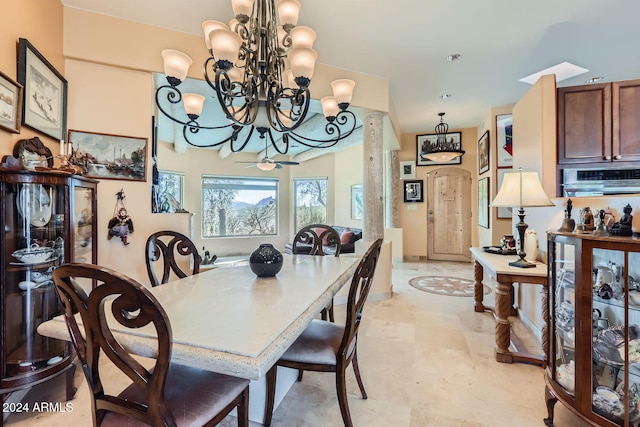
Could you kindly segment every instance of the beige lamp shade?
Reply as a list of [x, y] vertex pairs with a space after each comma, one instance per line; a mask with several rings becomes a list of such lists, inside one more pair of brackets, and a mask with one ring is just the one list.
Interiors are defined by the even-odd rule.
[[202, 23], [202, 28], [204, 35], [206, 46], [209, 51], [211, 48], [210, 33], [215, 30], [224, 29], [230, 29], [225, 24], [219, 21], [213, 20], [207, 20]]
[[183, 96], [184, 107], [187, 114], [192, 115], [200, 116], [202, 112], [203, 106], [205, 99], [205, 97], [199, 94], [191, 93], [184, 93]]
[[294, 77], [303, 77], [311, 79], [313, 75], [318, 54], [315, 50], [308, 48], [291, 48], [288, 53], [288, 57], [291, 67], [292, 72]]
[[269, 171], [273, 170], [276, 166], [276, 163], [274, 162], [261, 162], [256, 164], [257, 168], [263, 171]]
[[343, 103], [350, 104], [351, 102], [354, 86], [355, 88], [355, 81], [348, 79], [339, 79], [332, 82], [331, 85], [333, 92], [334, 97], [337, 103], [339, 104]]
[[533, 207], [554, 206], [545, 193], [540, 182], [537, 172], [520, 172], [505, 173], [503, 179], [502, 184], [495, 198], [491, 203], [491, 207]]
[[232, 8], [236, 16], [240, 15], [251, 16], [255, 0], [232, 0]]
[[297, 0], [277, 0], [276, 6], [280, 23], [283, 26], [288, 24], [293, 26], [297, 25], [298, 17], [301, 6]]
[[230, 63], [234, 63], [238, 58], [240, 48], [243, 42], [241, 37], [236, 33], [227, 29], [217, 29], [210, 32], [210, 41], [213, 54], [217, 61], [227, 61]]
[[327, 96], [322, 98], [321, 99], [322, 109], [325, 117], [336, 117], [339, 112], [339, 108], [335, 98], [332, 96]]
[[292, 47], [297, 47], [312, 48], [317, 36], [315, 31], [309, 27], [303, 26], [298, 26], [291, 30], [291, 37]]
[[442, 163], [450, 161], [462, 155], [464, 153], [460, 152], [438, 151], [430, 152], [426, 154], [421, 154], [421, 157], [428, 159], [432, 161]]
[[187, 55], [179, 51], [170, 49], [166, 49], [161, 52], [164, 64], [164, 72], [167, 77], [174, 77], [181, 81], [184, 81], [188, 73], [189, 68], [192, 63], [192, 59]]

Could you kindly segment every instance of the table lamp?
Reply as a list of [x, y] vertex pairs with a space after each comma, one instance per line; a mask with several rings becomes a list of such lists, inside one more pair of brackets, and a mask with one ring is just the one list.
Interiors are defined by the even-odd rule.
[[535, 264], [526, 260], [526, 254], [524, 250], [524, 235], [528, 225], [524, 222], [525, 214], [524, 207], [533, 207], [554, 206], [545, 193], [540, 182], [537, 172], [523, 172], [521, 167], [518, 172], [505, 173], [503, 179], [502, 184], [496, 196], [490, 205], [493, 207], [519, 207], [518, 215], [520, 220], [515, 226], [518, 232], [520, 244], [518, 252], [519, 260], [508, 263], [511, 266], [523, 268], [530, 268], [535, 266]]

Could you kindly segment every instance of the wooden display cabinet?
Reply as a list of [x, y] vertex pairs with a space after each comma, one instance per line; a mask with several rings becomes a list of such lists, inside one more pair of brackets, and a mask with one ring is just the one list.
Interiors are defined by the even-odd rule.
[[[0, 170], [0, 193], [2, 204], [0, 219], [4, 231], [0, 238], [0, 295], [1, 313], [0, 390], [4, 407], [18, 406], [29, 399], [29, 391], [38, 386], [37, 394], [46, 393], [46, 385], [60, 382], [51, 380], [66, 376], [66, 399], [73, 397], [74, 356], [69, 343], [44, 337], [36, 332], [40, 323], [62, 313], [61, 308], [51, 277], [55, 267], [68, 262], [97, 263], [96, 222], [96, 201], [97, 181], [59, 172], [40, 172], [21, 170]], [[12, 411], [5, 411], [2, 424]]]
[[547, 425], [553, 425], [554, 405], [559, 400], [574, 413], [593, 426], [640, 426], [640, 281], [640, 239], [636, 237], [598, 237], [588, 234], [548, 232], [549, 274], [549, 317], [551, 324], [549, 331], [549, 364], [545, 373], [545, 394], [548, 411]]

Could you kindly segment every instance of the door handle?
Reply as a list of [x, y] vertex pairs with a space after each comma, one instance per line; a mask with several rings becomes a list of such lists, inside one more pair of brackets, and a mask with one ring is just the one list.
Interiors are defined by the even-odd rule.
[[609, 155], [605, 156], [602, 158], [605, 160], [611, 160], [611, 156], [607, 156]]
[[613, 158], [616, 160], [618, 160], [622, 159], [622, 156], [621, 155], [617, 155]]

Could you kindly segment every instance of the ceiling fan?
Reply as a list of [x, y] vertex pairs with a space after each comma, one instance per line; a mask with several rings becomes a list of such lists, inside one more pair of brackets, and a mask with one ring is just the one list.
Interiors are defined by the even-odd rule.
[[268, 156], [268, 147], [265, 140], [265, 157], [258, 162], [236, 161], [236, 163], [241, 163], [250, 164], [244, 168], [257, 167], [261, 170], [265, 171], [269, 171], [275, 169], [279, 169], [283, 167], [283, 165], [299, 165], [299, 162], [291, 161], [278, 161], [273, 159]]

